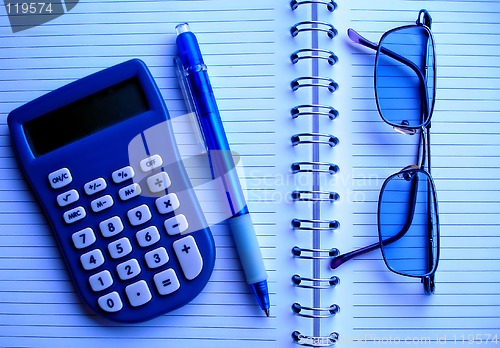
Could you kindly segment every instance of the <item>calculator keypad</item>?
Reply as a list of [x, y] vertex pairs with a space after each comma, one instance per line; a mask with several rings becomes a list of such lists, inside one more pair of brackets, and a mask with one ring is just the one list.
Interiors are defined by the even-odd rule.
[[[180, 289], [182, 285], [174, 268], [163, 268], [170, 262], [170, 257], [165, 247], [158, 243], [169, 236], [178, 237], [171, 245], [180, 265], [180, 269], [186, 280], [193, 280], [202, 272], [203, 260], [193, 236], [180, 236], [189, 226], [188, 219], [182, 214], [171, 216], [181, 205], [178, 196], [172, 192], [162, 195], [172, 184], [170, 177], [163, 171], [152, 173], [142, 183], [125, 183], [135, 176], [134, 168], [127, 166], [111, 172], [111, 182], [120, 187], [110, 189], [104, 176], [88, 181], [81, 188], [89, 198], [89, 203], [82, 202], [76, 207], [70, 206], [81, 199], [77, 186], [59, 194], [55, 197], [59, 207], [70, 207], [62, 213], [64, 221], [70, 225], [87, 217], [87, 210], [92, 214], [102, 214], [103, 218], [97, 226], [89, 226], [71, 233], [71, 239], [74, 249], [83, 251], [79, 259], [82, 269], [88, 272], [88, 283], [92, 291], [101, 294], [97, 300], [97, 304], [103, 311], [111, 313], [121, 311], [126, 303], [133, 307], [140, 307], [151, 301], [154, 296], [167, 296]], [[63, 168], [51, 173], [48, 178], [52, 188], [57, 189], [68, 185], [74, 180], [69, 168]], [[145, 174], [162, 167], [163, 161], [159, 155], [152, 155], [140, 161], [139, 167]], [[154, 201], [153, 212], [148, 204], [141, 204], [130, 207], [129, 201], [139, 196], [144, 189], [161, 196]], [[126, 203], [129, 208], [122, 216], [105, 216], [105, 211], [117, 205]], [[161, 215], [167, 215], [162, 226], [148, 225], [155, 212]], [[105, 241], [105, 250], [96, 248], [89, 250], [92, 245], [100, 245], [97, 240]], [[143, 257], [137, 258], [137, 251], [130, 255], [136, 247], [143, 251]], [[152, 278], [145, 279], [145, 270], [154, 272]], [[121, 291], [116, 291], [116, 282], [124, 283]], [[134, 230], [123, 235], [119, 235], [131, 226]], [[103, 264], [116, 265], [103, 269], [99, 269]]]

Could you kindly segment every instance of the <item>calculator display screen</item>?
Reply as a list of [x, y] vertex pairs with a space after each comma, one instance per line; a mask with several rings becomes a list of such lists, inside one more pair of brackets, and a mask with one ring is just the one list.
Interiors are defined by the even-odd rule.
[[24, 124], [25, 135], [35, 157], [41, 156], [68, 144], [150, 110], [146, 97], [138, 79], [133, 78], [117, 84], [58, 109], [43, 115]]

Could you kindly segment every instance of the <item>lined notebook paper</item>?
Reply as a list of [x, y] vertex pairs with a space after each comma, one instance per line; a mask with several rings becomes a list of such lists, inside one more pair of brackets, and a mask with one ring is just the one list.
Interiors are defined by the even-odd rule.
[[[135, 347], [145, 344], [155, 347], [231, 347], [237, 346], [294, 347], [291, 333], [296, 330], [308, 336], [327, 336], [337, 331], [339, 347], [361, 343], [368, 348], [399, 341], [436, 347], [438, 343], [468, 345], [471, 339], [485, 343], [500, 334], [500, 236], [499, 171], [498, 150], [500, 143], [500, 4], [496, 1], [338, 1], [338, 8], [330, 13], [324, 5], [302, 5], [292, 11], [287, 0], [240, 2], [225, 0], [155, 1], [122, 0], [101, 2], [81, 0], [70, 12], [44, 25], [12, 34], [4, 5], [0, 7], [0, 168], [0, 347], [108, 346]], [[211, 223], [217, 249], [216, 267], [207, 288], [189, 305], [146, 323], [122, 326], [97, 317], [77, 297], [46, 221], [22, 177], [12, 150], [6, 120], [8, 113], [20, 105], [79, 78], [131, 58], [140, 58], [148, 65], [172, 114], [181, 151], [187, 158], [199, 151], [188, 121], [180, 117], [186, 112], [172, 62], [175, 52], [175, 24], [188, 22], [200, 41], [230, 145], [240, 156], [239, 168], [269, 276], [272, 318], [264, 318], [245, 282], [230, 232], [220, 217], [220, 206], [205, 204], [205, 211]], [[292, 257], [292, 246], [331, 248], [347, 251], [377, 241], [376, 208], [380, 186], [386, 177], [414, 161], [415, 139], [397, 133], [379, 119], [373, 91], [373, 52], [350, 43], [345, 31], [351, 26], [375, 43], [387, 29], [413, 23], [420, 8], [426, 8], [432, 16], [437, 56], [438, 88], [431, 132], [433, 175], [438, 193], [441, 224], [441, 259], [436, 278], [436, 295], [425, 296], [418, 281], [393, 274], [386, 269], [379, 250], [351, 261], [332, 272], [326, 259], [314, 263]], [[291, 174], [290, 163], [317, 159], [335, 163], [341, 170], [330, 177]], [[333, 121], [316, 116], [291, 119], [290, 110], [293, 106], [317, 101], [337, 108], [340, 117]], [[340, 277], [340, 285], [324, 291], [295, 288], [290, 280], [293, 274]], [[334, 79], [340, 88], [333, 93], [317, 88], [303, 88], [293, 93], [289, 83], [299, 76], [321, 75]], [[319, 183], [322, 190], [335, 191], [341, 199], [332, 203], [292, 202], [291, 192], [298, 189], [311, 190]], [[340, 58], [333, 67], [323, 60], [304, 60], [292, 65], [289, 56], [296, 49], [313, 47], [330, 49]], [[331, 134], [339, 138], [338, 146], [293, 146], [289, 138], [294, 134], [312, 131]], [[322, 233], [293, 230], [291, 220], [296, 217], [338, 220], [340, 228]], [[334, 24], [339, 34], [332, 40], [322, 32], [302, 32], [293, 39], [289, 29], [294, 23], [315, 19]], [[333, 318], [311, 319], [295, 316], [290, 306], [297, 302], [305, 306], [326, 307], [335, 304], [341, 309]], [[204, 181], [194, 170], [193, 183]]]

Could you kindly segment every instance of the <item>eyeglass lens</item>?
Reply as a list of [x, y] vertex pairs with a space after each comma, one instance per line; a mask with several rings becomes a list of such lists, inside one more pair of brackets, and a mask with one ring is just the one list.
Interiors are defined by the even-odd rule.
[[434, 96], [434, 76], [435, 72], [434, 61], [434, 53], [432, 37], [429, 31], [423, 26], [413, 25], [415, 26], [402, 27], [388, 32], [381, 39], [375, 65], [375, 85], [378, 108], [383, 119], [388, 123], [394, 126], [404, 126], [417, 128], [426, 123], [431, 114]]
[[410, 276], [423, 276], [433, 272], [437, 262], [438, 244], [437, 209], [434, 188], [432, 180], [427, 173], [419, 169], [405, 171], [401, 174], [395, 174], [387, 179], [380, 193], [378, 219], [379, 236], [383, 255], [388, 268], [397, 273]]

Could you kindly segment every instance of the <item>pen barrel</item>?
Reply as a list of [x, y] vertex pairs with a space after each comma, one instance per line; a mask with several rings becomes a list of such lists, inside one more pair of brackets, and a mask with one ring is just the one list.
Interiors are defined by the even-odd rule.
[[246, 278], [248, 284], [254, 284], [266, 280], [267, 276], [259, 244], [254, 230], [254, 226], [250, 214], [245, 214], [230, 218], [229, 223], [234, 239], [235, 243], [242, 265]]

